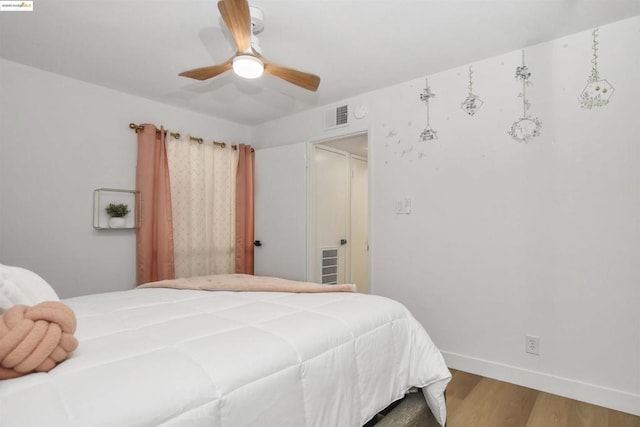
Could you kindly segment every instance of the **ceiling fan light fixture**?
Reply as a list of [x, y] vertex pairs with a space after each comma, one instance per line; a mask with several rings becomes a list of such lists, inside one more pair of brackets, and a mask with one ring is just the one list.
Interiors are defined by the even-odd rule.
[[235, 55], [223, 63], [211, 66], [202, 67], [180, 73], [180, 76], [191, 78], [202, 81], [215, 77], [231, 69], [239, 76], [248, 79], [256, 79], [265, 73], [310, 91], [317, 91], [321, 79], [315, 75], [273, 63], [263, 57], [259, 46], [258, 39], [255, 35], [260, 31], [264, 24], [264, 16], [261, 10], [250, 6], [247, 0], [218, 0], [218, 7], [222, 19], [235, 43]]
[[236, 74], [241, 77], [249, 79], [254, 79], [259, 77], [263, 74], [264, 70], [264, 65], [262, 61], [258, 58], [252, 55], [237, 55], [233, 60], [233, 69]]

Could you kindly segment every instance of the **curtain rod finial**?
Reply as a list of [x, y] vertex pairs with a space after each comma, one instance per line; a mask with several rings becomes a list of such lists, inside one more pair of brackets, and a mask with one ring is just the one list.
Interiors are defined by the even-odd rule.
[[142, 125], [136, 125], [136, 124], [132, 122], [130, 123], [129, 124], [129, 128], [133, 130], [137, 133], [144, 130], [144, 126]]

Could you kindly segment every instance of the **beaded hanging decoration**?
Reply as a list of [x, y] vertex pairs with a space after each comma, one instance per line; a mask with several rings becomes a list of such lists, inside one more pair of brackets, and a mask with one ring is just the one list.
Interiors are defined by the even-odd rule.
[[478, 96], [473, 93], [473, 71], [472, 66], [469, 66], [468, 78], [469, 78], [468, 92], [468, 96], [461, 104], [461, 109], [471, 116], [475, 115], [477, 111], [484, 103]]
[[426, 86], [423, 91], [420, 95], [420, 100], [426, 104], [427, 114], [427, 125], [420, 135], [420, 141], [423, 142], [431, 141], [437, 139], [437, 131], [436, 131], [430, 127], [429, 110], [429, 102], [431, 98], [435, 97], [435, 94], [431, 90], [428, 84], [428, 77], [426, 80]]
[[522, 98], [523, 106], [523, 116], [512, 124], [511, 129], [507, 132], [515, 140], [521, 142], [527, 142], [540, 134], [542, 124], [539, 119], [530, 116], [528, 112], [530, 104], [526, 97], [526, 87], [532, 84], [530, 80], [531, 74], [525, 64], [525, 55], [523, 49], [522, 54], [522, 65], [516, 68], [516, 79], [522, 80], [522, 92], [517, 96]]
[[592, 68], [591, 76], [588, 79], [587, 84], [583, 90], [579, 98], [579, 102], [582, 108], [589, 109], [596, 107], [604, 106], [608, 104], [609, 100], [615, 89], [607, 80], [599, 78], [598, 67], [598, 56], [597, 52], [599, 44], [597, 40], [598, 32], [597, 28], [592, 31], [593, 40], [592, 51], [593, 49]]

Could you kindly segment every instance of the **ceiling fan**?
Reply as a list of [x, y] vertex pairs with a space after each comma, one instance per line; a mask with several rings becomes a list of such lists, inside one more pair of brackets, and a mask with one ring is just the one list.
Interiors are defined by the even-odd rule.
[[[240, 76], [246, 78], [258, 78], [264, 73], [273, 75], [293, 84], [311, 91], [316, 91], [321, 80], [318, 76], [293, 69], [272, 62], [263, 57], [253, 30], [251, 11], [247, 0], [219, 0], [218, 9], [236, 44], [236, 54], [224, 63], [195, 69], [183, 72], [178, 75], [199, 80], [207, 80], [231, 69]], [[260, 15], [258, 22], [262, 23]]]

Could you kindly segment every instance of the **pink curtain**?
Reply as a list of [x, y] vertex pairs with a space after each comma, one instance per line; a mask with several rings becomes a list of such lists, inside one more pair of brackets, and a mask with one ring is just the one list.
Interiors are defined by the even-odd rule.
[[239, 144], [238, 148], [239, 152], [238, 168], [236, 178], [236, 220], [235, 224], [236, 236], [236, 254], [235, 273], [254, 274], [254, 166], [252, 149], [250, 145]]
[[136, 181], [136, 187], [139, 197], [139, 214], [140, 222], [137, 231], [137, 284], [175, 278], [173, 244], [172, 215], [168, 164], [165, 146], [166, 131], [162, 127], [159, 131], [153, 124], [143, 124], [143, 130], [138, 132], [138, 147]]

